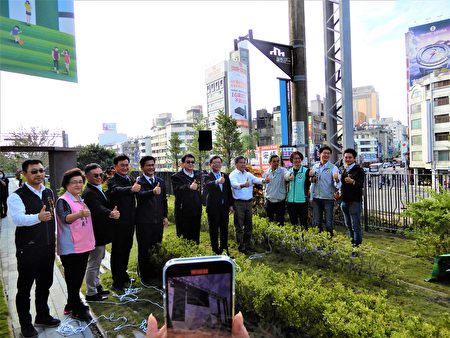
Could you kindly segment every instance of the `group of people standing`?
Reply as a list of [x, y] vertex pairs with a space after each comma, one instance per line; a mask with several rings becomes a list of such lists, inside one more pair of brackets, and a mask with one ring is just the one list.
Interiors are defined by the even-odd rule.
[[[168, 225], [166, 182], [155, 174], [155, 158], [147, 155], [140, 160], [141, 175], [134, 181], [129, 177], [130, 161], [126, 154], [114, 157], [114, 172], [106, 179], [100, 164], [92, 163], [85, 167], [84, 172], [77, 168], [65, 171], [62, 181], [63, 195], [56, 199], [52, 191], [44, 186], [45, 172], [41, 160], [27, 160], [21, 165], [25, 183], [9, 197], [7, 202], [12, 219], [16, 226], [16, 241], [18, 273], [16, 304], [23, 337], [37, 337], [30, 313], [30, 293], [32, 285], [36, 282], [36, 309], [35, 326], [57, 326], [61, 322], [50, 315], [47, 301], [52, 283], [56, 241], [58, 254], [62, 262], [68, 293], [64, 314], [86, 321], [91, 319], [88, 308], [78, 295], [84, 278], [87, 286], [86, 301], [101, 301], [106, 299], [110, 291], [103, 288], [99, 281], [100, 265], [105, 255], [105, 245], [112, 242], [111, 257], [112, 289], [123, 292], [133, 281], [127, 271], [135, 228], [138, 247], [138, 273], [142, 283], [146, 284], [161, 273], [151, 264], [149, 252], [157, 243], [161, 243], [164, 227]], [[221, 171], [223, 162], [220, 156], [212, 156], [209, 161], [210, 172], [205, 174], [195, 169], [195, 158], [191, 153], [182, 156], [182, 169], [170, 177], [175, 197], [175, 222], [177, 236], [199, 243], [202, 211], [202, 204], [206, 205], [212, 250], [217, 254], [230, 254], [228, 244], [228, 226], [230, 213], [234, 212], [234, 227], [239, 251], [246, 254], [254, 250], [252, 243], [253, 184], [264, 185], [267, 217], [283, 226], [286, 208], [292, 224], [308, 228], [308, 204], [313, 203], [313, 225], [322, 230], [322, 218], [325, 213], [325, 229], [333, 236], [333, 210], [336, 192], [340, 191], [342, 200], [341, 208], [354, 245], [362, 243], [360, 219], [364, 171], [355, 162], [357, 153], [352, 149], [345, 149], [341, 171], [329, 161], [332, 151], [327, 145], [320, 149], [320, 161], [310, 168], [302, 165], [303, 155], [296, 150], [290, 157], [293, 166], [289, 169], [282, 167], [278, 155], [272, 155], [269, 162], [270, 166], [260, 178], [247, 171], [247, 159], [241, 155], [234, 159], [235, 168], [229, 175]]]

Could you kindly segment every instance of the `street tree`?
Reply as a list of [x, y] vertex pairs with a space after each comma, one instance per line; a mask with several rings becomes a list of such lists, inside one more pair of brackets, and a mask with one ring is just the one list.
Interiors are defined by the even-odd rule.
[[201, 130], [205, 130], [209, 129], [207, 126], [206, 119], [202, 116], [200, 117], [196, 117], [194, 121], [194, 125], [193, 128], [194, 130], [192, 142], [187, 148], [187, 152], [192, 154], [195, 157], [199, 164], [199, 170], [203, 169], [202, 168], [202, 162], [209, 157], [209, 151], [200, 151], [199, 148], [199, 144], [198, 140], [199, 136], [199, 131]]
[[181, 147], [182, 141], [180, 138], [178, 133], [171, 133], [171, 137], [169, 141], [169, 150], [173, 165], [175, 168], [177, 172], [178, 170], [178, 161], [182, 152], [182, 148]]
[[256, 149], [258, 144], [259, 138], [259, 134], [255, 131], [253, 131], [248, 134], [241, 135], [242, 139], [243, 149], [245, 149], [247, 159], [248, 158], [254, 158], [256, 157], [255, 152]]
[[217, 131], [216, 129], [216, 140], [214, 143], [214, 152], [223, 158], [225, 164], [227, 165], [228, 171], [230, 171], [232, 164], [232, 160], [237, 156], [243, 154], [243, 146], [241, 138], [241, 133], [234, 118], [227, 116], [224, 112], [220, 111], [216, 118]]
[[98, 144], [90, 144], [85, 146], [78, 146], [79, 150], [77, 156], [77, 167], [83, 170], [87, 164], [92, 163], [96, 163], [100, 165], [104, 170], [113, 164], [113, 160], [116, 155], [114, 151], [106, 148]]

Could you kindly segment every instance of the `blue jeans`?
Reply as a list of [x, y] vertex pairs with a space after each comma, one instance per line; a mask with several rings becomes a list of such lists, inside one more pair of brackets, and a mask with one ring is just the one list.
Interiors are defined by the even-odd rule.
[[352, 244], [356, 246], [360, 245], [362, 242], [362, 232], [360, 219], [361, 217], [361, 202], [341, 202], [341, 209], [343, 213], [345, 223], [350, 232], [350, 236], [352, 240]]
[[325, 213], [325, 220], [326, 230], [333, 236], [333, 218], [334, 200], [320, 199], [314, 198], [312, 203], [313, 209], [313, 226], [318, 226], [320, 231], [323, 231], [322, 218], [323, 220], [323, 213]]

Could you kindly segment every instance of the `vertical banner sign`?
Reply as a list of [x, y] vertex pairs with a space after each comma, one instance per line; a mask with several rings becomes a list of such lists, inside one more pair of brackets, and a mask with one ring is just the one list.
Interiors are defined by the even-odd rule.
[[249, 125], [248, 120], [248, 114], [247, 69], [246, 65], [240, 62], [236, 61], [229, 61], [228, 83], [229, 93], [228, 97], [229, 101], [229, 115], [236, 120], [239, 127], [248, 129]]
[[293, 72], [292, 71], [292, 53], [293, 47], [289, 45], [284, 45], [276, 43], [254, 39], [250, 39], [249, 41], [278, 67], [292, 79]]
[[293, 121], [292, 124], [292, 144], [296, 146], [298, 150], [304, 154], [305, 154], [305, 122], [303, 121]]
[[77, 64], [75, 44], [74, 15], [74, 5], [72, 0], [0, 0], [0, 34], [1, 38], [0, 57], [0, 70], [60, 80], [72, 82], [77, 82]]
[[289, 141], [288, 112], [288, 101], [287, 84], [288, 86], [287, 80], [281, 79], [279, 79], [280, 102], [281, 136], [281, 141], [282, 145], [289, 145]]
[[313, 137], [313, 118], [311, 114], [309, 114], [308, 117], [308, 140], [309, 158], [313, 158], [314, 153], [314, 149], [313, 142], [314, 142]]

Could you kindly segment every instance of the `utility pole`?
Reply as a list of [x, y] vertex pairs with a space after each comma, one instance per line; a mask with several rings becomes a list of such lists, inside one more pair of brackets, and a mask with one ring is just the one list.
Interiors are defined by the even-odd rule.
[[292, 111], [291, 115], [292, 129], [292, 145], [296, 145], [297, 149], [303, 153], [306, 159], [308, 154], [307, 150], [306, 135], [308, 135], [307, 128], [308, 127], [307, 120], [308, 113], [307, 92], [306, 63], [305, 32], [305, 23], [304, 0], [288, 0], [289, 10], [289, 34], [290, 44], [293, 48], [293, 71], [292, 84], [291, 103]]

